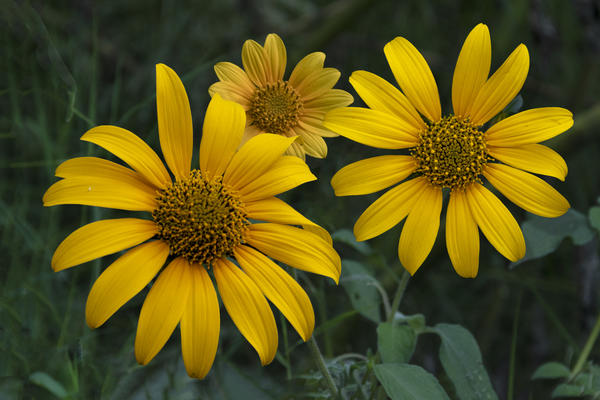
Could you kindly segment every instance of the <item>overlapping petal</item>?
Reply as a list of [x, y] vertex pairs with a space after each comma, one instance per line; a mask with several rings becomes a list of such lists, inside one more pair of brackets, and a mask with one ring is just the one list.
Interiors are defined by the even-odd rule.
[[242, 64], [250, 79], [256, 86], [261, 87], [272, 81], [270, 72], [271, 68], [269, 59], [263, 47], [253, 40], [247, 40], [244, 44], [242, 50]]
[[319, 70], [323, 68], [325, 59], [325, 54], [321, 52], [313, 52], [304, 57], [295, 67], [290, 75], [289, 82], [292, 87], [296, 87], [303, 83], [306, 78], [313, 72], [316, 70]]
[[465, 192], [461, 190], [453, 190], [450, 195], [446, 217], [446, 225], [445, 229], [447, 250], [453, 266], [457, 274], [465, 278], [475, 278], [478, 272], [480, 243], [478, 228], [471, 214]]
[[285, 46], [282, 40], [277, 34], [271, 33], [266, 38], [264, 47], [267, 57], [268, 57], [271, 70], [270, 74], [274, 82], [275, 81], [282, 80], [285, 72], [287, 61], [287, 55]]

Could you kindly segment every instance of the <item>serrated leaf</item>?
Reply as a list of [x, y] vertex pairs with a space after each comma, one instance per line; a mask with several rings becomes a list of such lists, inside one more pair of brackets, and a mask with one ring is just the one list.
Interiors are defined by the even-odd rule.
[[360, 253], [364, 255], [367, 255], [371, 253], [371, 249], [369, 245], [365, 242], [358, 242], [355, 237], [352, 231], [345, 229], [340, 229], [335, 232], [331, 235], [333, 240], [348, 245], [353, 248]]
[[570, 372], [569, 368], [563, 364], [558, 362], [549, 362], [539, 366], [533, 374], [531, 379], [549, 379], [564, 378], [569, 376]]
[[584, 396], [585, 389], [581, 386], [570, 384], [559, 384], [552, 393], [552, 398], [569, 397], [580, 397]]
[[38, 371], [33, 373], [29, 376], [29, 380], [33, 383], [47, 390], [55, 396], [62, 399], [67, 397], [67, 392], [63, 385], [45, 372]]
[[384, 363], [407, 363], [413, 355], [416, 345], [417, 335], [411, 326], [404, 324], [399, 324], [396, 322], [384, 322], [379, 324], [377, 328], [378, 346], [379, 352]]
[[441, 337], [441, 344], [439, 354], [440, 360], [447, 375], [454, 384], [457, 396], [462, 400], [496, 400], [498, 398], [492, 387], [488, 374], [484, 367], [479, 347], [475, 339], [469, 331], [459, 325], [445, 324], [439, 324], [435, 326], [434, 331]]
[[388, 396], [393, 400], [448, 400], [450, 399], [434, 376], [420, 367], [415, 365], [396, 363], [390, 364], [383, 364], [375, 365], [374, 371], [377, 378], [384, 388]]
[[596, 206], [592, 207], [591, 207], [588, 214], [590, 225], [597, 230], [600, 231], [600, 207]]
[[353, 308], [365, 317], [377, 323], [381, 322], [381, 297], [375, 286], [379, 283], [370, 274], [366, 268], [356, 261], [347, 260], [343, 260], [342, 265], [342, 276], [340, 281], [342, 285], [349, 297]]

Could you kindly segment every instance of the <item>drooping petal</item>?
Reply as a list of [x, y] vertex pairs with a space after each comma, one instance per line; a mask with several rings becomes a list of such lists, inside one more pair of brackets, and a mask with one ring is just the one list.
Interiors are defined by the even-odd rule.
[[413, 127], [405, 121], [385, 112], [365, 108], [355, 107], [346, 107], [329, 111], [326, 115], [323, 125], [327, 128], [347, 138], [372, 147], [388, 149], [398, 149], [411, 147], [416, 145], [418, 141], [418, 137], [414, 131]]
[[341, 269], [341, 261], [339, 256], [329, 243], [319, 236], [306, 230], [285, 225], [270, 223], [251, 224], [245, 238], [248, 243], [265, 254], [273, 258], [298, 269], [329, 277], [338, 282]]
[[405, 121], [413, 128], [416, 134], [420, 131], [426, 129], [426, 125], [415, 108], [405, 96], [395, 87], [384, 79], [372, 73], [363, 70], [353, 72], [349, 80], [356, 91], [366, 104], [372, 109], [392, 114]]
[[516, 261], [525, 255], [525, 242], [520, 227], [510, 212], [495, 195], [479, 183], [474, 183], [466, 188], [465, 195], [473, 218], [490, 243], [505, 257], [512, 261]]
[[301, 83], [294, 87], [304, 101], [309, 101], [318, 97], [333, 88], [339, 79], [341, 74], [336, 68], [324, 68], [313, 72], [304, 79]]
[[404, 182], [388, 191], [371, 204], [359, 218], [354, 226], [354, 235], [358, 241], [363, 241], [377, 236], [395, 226], [407, 216], [415, 203], [420, 194], [429, 184], [427, 180], [421, 177]]
[[464, 191], [460, 190], [453, 190], [450, 195], [446, 217], [446, 239], [447, 249], [453, 266], [457, 274], [465, 278], [475, 278], [478, 272], [480, 243], [477, 225], [473, 219]]
[[174, 70], [163, 64], [156, 64], [156, 95], [159, 137], [162, 151], [167, 164], [175, 176], [177, 180], [188, 178], [191, 165], [193, 141], [193, 129], [191, 112], [188, 97], [182, 82]]
[[255, 90], [255, 86], [249, 78], [246, 72], [238, 66], [229, 62], [220, 62], [214, 65], [214, 69], [217, 76], [221, 81], [230, 83], [239, 88], [241, 94], [249, 98]]
[[398, 252], [400, 261], [412, 276], [422, 264], [433, 247], [439, 229], [441, 208], [442, 208], [442, 191], [440, 187], [432, 185], [426, 185], [419, 196], [417, 202], [412, 208], [403, 227], [399, 241]]
[[187, 373], [190, 377], [202, 379], [207, 375], [211, 368], [217, 351], [220, 329], [220, 312], [218, 299], [212, 282], [205, 268], [198, 264], [191, 264], [191, 286], [186, 306], [180, 321], [181, 345], [183, 358]]
[[274, 82], [275, 81], [282, 80], [285, 72], [287, 61], [287, 57], [285, 45], [281, 39], [277, 34], [271, 33], [266, 37], [264, 48], [268, 58], [269, 58], [271, 71], [270, 74]]
[[304, 183], [318, 179], [312, 174], [304, 161], [294, 156], [283, 156], [278, 160], [267, 171], [246, 185], [237, 188], [241, 194], [243, 202], [249, 202], [266, 198], [282, 193]]
[[433, 122], [437, 121], [441, 119], [441, 108], [437, 85], [429, 67], [426, 61], [421, 54], [409, 41], [402, 37], [397, 37], [385, 45], [384, 52], [394, 76], [403, 92], [410, 101], [417, 109], [423, 115]]
[[158, 156], [145, 142], [136, 135], [129, 131], [115, 126], [104, 125], [95, 127], [87, 131], [81, 138], [81, 140], [93, 143], [104, 148], [125, 162], [157, 188], [164, 188], [171, 183], [171, 177]]
[[391, 186], [401, 181], [413, 173], [416, 168], [414, 160], [411, 156], [399, 155], [385, 155], [365, 159], [355, 162], [344, 167], [335, 174], [331, 180], [331, 184], [337, 196], [359, 195], [373, 193]]
[[216, 261], [213, 265], [214, 273], [223, 303], [229, 315], [238, 329], [258, 353], [262, 365], [267, 365], [272, 361], [276, 353], [278, 342], [277, 330], [274, 318], [269, 305], [263, 294], [253, 281], [243, 271], [228, 260], [223, 258]]
[[330, 89], [318, 97], [313, 99], [309, 101], [304, 102], [304, 109], [308, 111], [311, 110], [323, 111], [327, 111], [336, 108], [344, 107], [349, 105], [354, 101], [353, 96], [349, 93], [343, 90], [339, 89]]
[[90, 328], [98, 328], [122, 306], [144, 288], [154, 277], [164, 264], [169, 253], [169, 248], [167, 244], [159, 240], [155, 240], [138, 246], [128, 251], [105, 269], [95, 282], [88, 296], [86, 304], [86, 322]]
[[238, 147], [242, 139], [246, 122], [246, 116], [242, 107], [236, 103], [222, 99], [217, 93], [209, 103], [205, 116], [203, 128], [203, 134], [200, 146], [200, 168], [203, 175], [210, 179], [214, 177], [221, 176], [227, 167]]
[[152, 221], [134, 218], [121, 218], [96, 221], [83, 226], [73, 232], [62, 241], [53, 255], [51, 265], [55, 272], [68, 268], [132, 247], [149, 239], [157, 233], [157, 225]]
[[511, 54], [492, 76], [486, 81], [479, 91], [470, 107], [470, 112], [471, 122], [475, 125], [482, 125], [488, 121], [506, 107], [520, 91], [527, 76], [529, 65], [529, 54], [525, 45], [520, 44]]
[[302, 83], [306, 77], [316, 70], [319, 70], [323, 68], [325, 58], [325, 54], [321, 52], [313, 52], [304, 57], [295, 67], [292, 72], [290, 76], [289, 83], [292, 87], [296, 87]]
[[571, 112], [563, 108], [555, 107], [546, 107], [523, 111], [504, 119], [490, 127], [485, 134], [487, 144], [491, 146], [506, 147], [510, 147], [541, 142], [562, 133], [570, 128], [573, 124], [573, 117]]
[[267, 83], [271, 82], [270, 65], [269, 59], [263, 47], [253, 40], [246, 40], [242, 49], [242, 64], [250, 79], [256, 86], [261, 87], [265, 86]]
[[296, 281], [270, 259], [255, 249], [242, 245], [234, 249], [234, 254], [240, 265], [249, 278], [257, 285], [264, 294], [286, 317], [304, 341], [309, 339], [314, 328], [314, 312], [310, 301], [306, 293]]
[[108, 160], [96, 157], [76, 157], [65, 161], [58, 166], [55, 172], [55, 176], [63, 178], [104, 178], [123, 181], [134, 185], [143, 184], [150, 186], [147, 182], [143, 180], [139, 174], [128, 168]]
[[516, 147], [504, 147], [488, 146], [488, 151], [491, 156], [505, 163], [517, 168], [527, 171], [554, 177], [564, 181], [568, 171], [567, 165], [563, 158], [558, 153], [546, 146], [538, 144], [529, 144]]
[[505, 196], [514, 203], [520, 207], [534, 214], [545, 217], [557, 217], [564, 214], [570, 207], [569, 203], [557, 190], [541, 179], [533, 175], [506, 165], [495, 163], [488, 163], [484, 171], [484, 175], [490, 182], [495, 187]]
[[460, 52], [454, 72], [452, 87], [452, 101], [455, 116], [470, 117], [472, 104], [488, 77], [491, 64], [491, 42], [488, 27], [484, 24], [480, 23], [470, 32], [465, 41]]
[[180, 321], [188, 302], [188, 297], [192, 284], [192, 269], [188, 261], [178, 256], [161, 273], [147, 295], [140, 312], [135, 341], [135, 356], [138, 363], [144, 365], [151, 361], [164, 345]]

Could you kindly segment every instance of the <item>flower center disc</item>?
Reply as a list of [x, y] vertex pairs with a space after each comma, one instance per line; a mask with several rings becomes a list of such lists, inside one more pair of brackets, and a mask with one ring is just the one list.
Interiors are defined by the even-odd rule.
[[467, 120], [454, 116], [447, 116], [436, 122], [429, 125], [428, 129], [420, 134], [420, 143], [415, 147], [411, 149], [411, 154], [417, 162], [417, 171], [427, 177], [430, 183], [451, 189], [462, 188], [474, 182], [482, 183], [479, 177], [485, 165], [490, 158], [488, 154], [483, 133]]
[[257, 88], [250, 102], [250, 107], [248, 112], [254, 123], [263, 131], [268, 133], [283, 134], [296, 125], [303, 108], [302, 102], [297, 92], [286, 81], [280, 81], [273, 84], [268, 84], [262, 88]]
[[169, 245], [171, 254], [175, 256], [181, 256], [190, 262], [210, 265], [213, 260], [233, 254], [233, 249], [243, 241], [243, 237], [249, 223], [242, 203], [238, 195], [223, 185], [220, 177], [208, 182], [198, 170], [192, 170], [189, 179], [175, 182], [169, 187], [161, 191], [157, 201], [158, 207], [153, 211], [152, 215], [158, 227], [158, 236]]

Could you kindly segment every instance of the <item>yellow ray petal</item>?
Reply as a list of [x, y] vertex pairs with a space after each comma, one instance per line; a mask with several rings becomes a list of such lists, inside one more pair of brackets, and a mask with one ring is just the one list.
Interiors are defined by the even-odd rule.
[[86, 304], [86, 322], [90, 328], [98, 328], [122, 306], [144, 288], [154, 277], [164, 264], [169, 253], [169, 246], [162, 241], [156, 240], [138, 246], [128, 251], [105, 269], [95, 282], [88, 296]]
[[223, 182], [236, 188], [243, 187], [256, 179], [274, 164], [282, 155], [295, 139], [273, 134], [260, 134], [249, 139], [239, 150], [233, 157], [224, 175]]
[[276, 33], [271, 33], [266, 37], [264, 48], [267, 56], [270, 62], [270, 66], [271, 70], [270, 74], [274, 81], [282, 80], [285, 72], [287, 60], [286, 48], [280, 37]]
[[240, 86], [234, 84], [230, 82], [222, 81], [211, 84], [208, 91], [211, 97], [218, 93], [222, 98], [226, 100], [233, 101], [239, 104], [243, 107], [245, 111], [249, 110], [252, 92], [249, 93], [244, 89]]
[[188, 97], [182, 82], [174, 70], [163, 64], [156, 64], [156, 93], [158, 124], [160, 143], [163, 154], [167, 164], [175, 176], [177, 180], [188, 178], [191, 165], [193, 141], [193, 134], [192, 117]]
[[156, 153], [141, 139], [130, 131], [114, 126], [104, 125], [95, 127], [87, 131], [81, 138], [81, 140], [93, 143], [102, 147], [118, 157], [130, 166], [157, 188], [164, 188], [171, 183], [171, 178], [164, 165]]
[[399, 258], [403, 266], [413, 275], [422, 264], [433, 247], [439, 229], [441, 208], [442, 208], [442, 191], [440, 187], [431, 185], [426, 185], [418, 198], [418, 200], [412, 208], [403, 227], [399, 241], [398, 250]]
[[276, 353], [278, 342], [277, 330], [275, 322], [270, 306], [258, 287], [242, 270], [226, 259], [219, 259], [213, 264], [214, 274], [223, 303], [229, 315], [238, 329], [258, 353], [262, 365], [267, 365], [272, 361]]
[[331, 89], [338, 81], [341, 74], [336, 68], [324, 68], [313, 72], [309, 75], [299, 84], [295, 88], [302, 98], [303, 101], [308, 101], [317, 98]]
[[425, 178], [420, 177], [404, 182], [388, 191], [371, 204], [359, 218], [354, 226], [354, 235], [358, 241], [363, 241], [377, 236], [395, 226], [406, 217], [412, 208], [420, 194], [429, 184]]
[[464, 191], [460, 190], [455, 190], [451, 192], [446, 217], [446, 239], [447, 249], [453, 266], [457, 274], [465, 278], [475, 278], [478, 272], [479, 252], [479, 232], [476, 224], [472, 217]]
[[144, 365], [151, 361], [164, 345], [180, 321], [188, 302], [188, 297], [192, 284], [192, 273], [190, 264], [179, 256], [171, 262], [161, 273], [147, 295], [140, 312], [135, 341], [135, 356], [138, 363]]
[[214, 65], [214, 69], [217, 76], [221, 81], [229, 83], [238, 88], [243, 95], [249, 99], [255, 89], [255, 85], [253, 84], [244, 70], [235, 64], [228, 62], [220, 62]]
[[63, 240], [54, 253], [51, 264], [54, 271], [58, 271], [68, 268], [132, 247], [149, 239], [157, 233], [157, 225], [152, 221], [134, 218], [121, 218], [96, 221], [83, 226], [73, 232]]
[[186, 306], [181, 319], [180, 325], [182, 354], [187, 373], [190, 377], [202, 379], [207, 375], [211, 368], [217, 351], [220, 329], [220, 312], [218, 299], [212, 282], [205, 268], [198, 264], [192, 264], [191, 269], [191, 287]]
[[326, 115], [323, 125], [327, 128], [347, 138], [372, 147], [390, 149], [398, 149], [411, 147], [417, 144], [418, 138], [412, 126], [406, 122], [390, 114], [375, 110], [365, 108], [353, 107], [346, 107], [329, 111]]
[[204, 176], [210, 179], [214, 177], [222, 175], [241, 142], [245, 127], [246, 117], [244, 110], [240, 105], [230, 101], [224, 100], [217, 93], [209, 103], [205, 116], [203, 128], [203, 134], [200, 146], [200, 168]]
[[298, 126], [293, 129], [295, 130], [299, 129], [322, 137], [338, 137], [338, 134], [323, 126], [324, 116], [322, 118], [314, 117], [306, 115], [302, 115], [298, 122]]
[[95, 157], [76, 157], [65, 161], [58, 166], [55, 172], [55, 176], [63, 178], [77, 178], [90, 177], [105, 178], [119, 180], [133, 184], [146, 184], [146, 181], [142, 180], [140, 175], [130, 169], [111, 161]]
[[493, 146], [510, 147], [536, 143], [549, 139], [569, 129], [573, 124], [573, 120], [572, 113], [564, 108], [554, 107], [546, 107], [523, 111], [504, 119], [490, 127], [485, 134], [487, 144]]
[[437, 86], [435, 80], [427, 63], [421, 54], [409, 41], [402, 37], [398, 37], [385, 45], [384, 50], [386, 57], [394, 76], [403, 92], [413, 105], [426, 117], [433, 122], [437, 121], [441, 119], [441, 108]]
[[413, 128], [416, 134], [420, 131], [426, 129], [426, 125], [415, 108], [405, 96], [395, 87], [384, 79], [372, 73], [365, 71], [354, 71], [349, 80], [356, 91], [366, 104], [373, 109], [392, 114], [405, 121]]
[[336, 251], [321, 237], [309, 231], [284, 225], [269, 223], [251, 224], [246, 235], [247, 242], [254, 247], [269, 256], [295, 268], [332, 278], [337, 284], [341, 270], [341, 260]]
[[527, 76], [529, 65], [529, 56], [528, 51], [525, 45], [520, 44], [511, 54], [492, 76], [486, 81], [479, 91], [470, 107], [470, 112], [471, 122], [476, 125], [482, 125], [488, 121], [506, 107], [520, 91]]
[[305, 131], [299, 131], [303, 142], [303, 146], [307, 154], [313, 157], [322, 159], [326, 158], [328, 150], [325, 142], [323, 138], [313, 133]]
[[309, 339], [314, 328], [314, 312], [310, 301], [306, 293], [296, 281], [271, 260], [255, 249], [242, 245], [234, 249], [234, 254], [240, 265], [249, 278], [257, 285], [264, 294], [286, 317], [304, 341]]
[[250, 79], [257, 87], [262, 87], [273, 80], [270, 73], [271, 69], [269, 59], [263, 47], [253, 40], [246, 40], [242, 49], [242, 64]]
[[466, 188], [465, 195], [473, 218], [490, 243], [505, 257], [512, 261], [516, 261], [525, 255], [525, 242], [520, 227], [509, 211], [496, 196], [483, 186], [477, 183], [474, 183]]
[[452, 88], [452, 99], [454, 114], [458, 116], [469, 117], [471, 113], [471, 105], [475, 99], [488, 77], [491, 63], [491, 42], [488, 27], [480, 23], [470, 32], [465, 41], [460, 52], [454, 72]]
[[320, 96], [304, 103], [304, 109], [306, 110], [327, 111], [336, 108], [344, 107], [350, 105], [354, 100], [352, 95], [345, 91], [340, 89], [330, 89], [324, 93]]
[[516, 147], [502, 147], [488, 146], [488, 151], [491, 156], [507, 164], [520, 169], [535, 173], [554, 177], [564, 181], [568, 171], [567, 165], [563, 158], [555, 151], [543, 145], [537, 144], [529, 144]]
[[285, 154], [288, 155], [296, 157], [303, 161], [305, 161], [306, 157], [306, 152], [303, 146], [300, 142], [300, 140], [297, 140], [291, 144], [286, 151]]
[[391, 186], [399, 182], [409, 176], [416, 168], [414, 160], [411, 156], [397, 155], [387, 155], [364, 159], [346, 166], [337, 172], [331, 180], [331, 184], [337, 196], [359, 195], [373, 193]]
[[292, 87], [296, 87], [302, 83], [306, 77], [316, 70], [319, 70], [323, 68], [325, 58], [325, 54], [321, 52], [313, 52], [304, 57], [296, 66], [293, 70], [290, 76], [289, 83]]
[[484, 175], [490, 182], [495, 187], [504, 195], [515, 204], [524, 209], [537, 215], [545, 217], [557, 217], [564, 214], [570, 207], [569, 203], [562, 195], [546, 182], [539, 178], [533, 175], [506, 165], [495, 163], [488, 163], [484, 171]]

